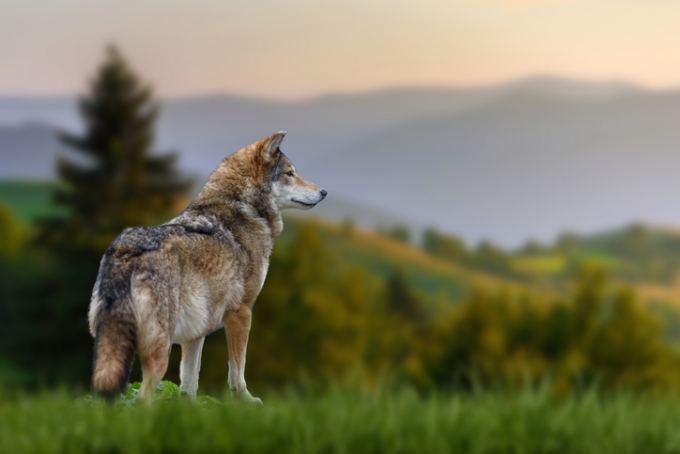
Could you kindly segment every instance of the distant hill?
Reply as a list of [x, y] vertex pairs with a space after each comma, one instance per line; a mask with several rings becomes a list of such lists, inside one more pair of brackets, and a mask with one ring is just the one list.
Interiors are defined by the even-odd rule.
[[[306, 161], [311, 158], [324, 156], [367, 135], [407, 122], [436, 115], [457, 113], [478, 107], [510, 93], [540, 93], [568, 99], [601, 99], [639, 91], [634, 85], [616, 82], [594, 83], [547, 77], [537, 77], [502, 85], [465, 88], [397, 88], [363, 93], [327, 95], [300, 101], [276, 101], [220, 94], [163, 101], [159, 126], [157, 147], [159, 151], [176, 149], [182, 152], [182, 164], [186, 169], [206, 177], [223, 157], [258, 138], [282, 129], [290, 132], [284, 147], [304, 169]], [[70, 130], [81, 130], [82, 126], [77, 113], [75, 99], [66, 97], [38, 98], [0, 97], [0, 125], [18, 127], [27, 122], [45, 124]], [[49, 177], [51, 174], [35, 173], [32, 177]], [[6, 150], [0, 146], [0, 153]]]
[[81, 128], [80, 121], [76, 109], [76, 100], [72, 97], [60, 96], [62, 97], [48, 97], [4, 96], [0, 95], [0, 125], [7, 126], [20, 126], [26, 123], [38, 123], [51, 125], [54, 127], [59, 127], [77, 129]]
[[53, 176], [55, 169], [55, 158], [62, 147], [57, 140], [54, 130], [51, 126], [35, 123], [27, 123], [17, 126], [0, 126], [0, 178], [44, 178]]
[[[620, 82], [594, 83], [543, 77], [498, 86], [469, 88], [395, 89], [364, 93], [330, 95], [302, 101], [286, 102], [218, 95], [165, 101], [159, 126], [157, 150], [180, 150], [180, 164], [188, 171], [205, 179], [223, 157], [244, 145], [275, 130], [285, 129], [290, 132], [282, 148], [295, 162], [301, 174], [329, 190], [328, 209], [334, 197], [351, 210], [337, 208], [336, 219], [352, 213], [362, 224], [375, 225], [370, 212], [390, 213], [388, 218], [404, 219], [415, 229], [430, 223], [445, 231], [460, 233], [470, 243], [485, 238], [515, 247], [530, 237], [546, 241], [566, 228], [588, 233], [640, 219], [651, 223], [680, 224], [680, 200], [675, 175], [679, 157], [680, 130], [675, 124], [680, 112], [680, 92], [651, 92]], [[28, 99], [0, 97], [0, 177], [52, 177], [57, 147], [47, 139], [49, 127], [24, 126], [28, 120], [77, 130], [80, 128], [72, 98]]]
[[655, 224], [680, 225], [680, 184], [677, 170], [680, 166], [680, 93], [632, 94], [607, 99], [567, 100], [552, 96], [521, 94], [507, 96], [473, 110], [418, 119], [373, 134], [337, 150], [312, 167], [312, 174], [329, 189], [348, 199], [356, 200], [460, 234], [472, 241], [488, 238], [510, 245], [518, 245], [530, 236], [547, 242], [559, 232], [568, 229], [591, 232], [639, 220]]
[[[667, 307], [667, 302], [680, 309], [680, 229], [632, 225], [587, 235], [564, 234], [556, 243], [528, 245], [518, 250], [504, 251], [515, 274], [496, 274], [471, 263], [451, 262], [431, 256], [416, 245], [404, 244], [367, 229], [328, 220], [325, 213], [336, 214], [343, 210], [370, 211], [365, 216], [376, 225], [400, 224], [402, 220], [390, 214], [372, 210], [368, 207], [340, 201], [330, 203], [327, 212], [314, 210], [306, 211], [292, 210], [285, 212], [285, 230], [280, 240], [284, 241], [292, 235], [303, 218], [314, 216], [320, 218], [319, 228], [336, 260], [368, 267], [372, 272], [384, 279], [397, 267], [404, 271], [412, 285], [432, 301], [457, 301], [476, 286], [492, 289], [505, 288], [544, 294], [568, 293], [578, 266], [585, 263], [606, 269], [615, 280], [634, 286], [637, 293], [646, 301]], [[60, 213], [50, 202], [51, 190], [54, 184], [48, 181], [2, 180], [0, 184], [0, 204], [10, 207], [25, 226], [41, 217]], [[664, 315], [675, 321], [675, 313]], [[680, 324], [677, 328], [680, 337]]]
[[[545, 294], [545, 290], [533, 289], [522, 282], [515, 282], [434, 258], [416, 247], [395, 241], [371, 230], [355, 226], [349, 227], [336, 222], [319, 219], [317, 228], [334, 259], [346, 264], [364, 266], [375, 276], [386, 278], [397, 268], [404, 272], [411, 285], [430, 303], [448, 303], [458, 301], [465, 296], [476, 286], [483, 286], [491, 290], [500, 288]], [[26, 226], [40, 217], [61, 213], [50, 202], [50, 195], [54, 184], [47, 181], [0, 181], [0, 204], [8, 206], [16, 215]], [[291, 211], [286, 213], [284, 232], [278, 241], [285, 242], [293, 236], [304, 217], [297, 216]]]
[[[387, 279], [395, 269], [401, 270], [415, 290], [431, 305], [443, 304], [448, 305], [452, 302], [458, 302], [476, 287], [492, 291], [501, 289], [545, 295], [551, 294], [545, 290], [534, 287], [521, 282], [516, 282], [475, 270], [471, 270], [446, 261], [434, 258], [416, 247], [398, 242], [370, 230], [358, 228], [347, 230], [338, 224], [321, 220], [317, 226], [331, 254], [343, 264], [364, 266], [373, 274], [383, 279]], [[284, 241], [295, 233], [301, 218], [288, 217], [284, 233], [279, 241]]]

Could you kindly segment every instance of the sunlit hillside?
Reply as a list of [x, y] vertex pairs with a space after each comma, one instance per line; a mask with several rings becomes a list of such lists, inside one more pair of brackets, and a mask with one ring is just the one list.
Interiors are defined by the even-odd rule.
[[[349, 264], [361, 264], [383, 279], [387, 279], [395, 269], [402, 270], [410, 284], [424, 296], [434, 302], [439, 301], [448, 303], [458, 301], [469, 293], [476, 286], [491, 290], [502, 289], [521, 292], [538, 291], [535, 287], [486, 272], [467, 268], [459, 264], [434, 257], [415, 245], [398, 241], [374, 230], [340, 224], [319, 219], [317, 226], [336, 259]], [[286, 228], [281, 239], [282, 243], [295, 233], [297, 224], [302, 220], [292, 215], [287, 218]]]
[[[411, 238], [409, 243], [395, 240], [374, 230], [355, 225], [350, 219], [341, 223], [318, 218], [320, 231], [337, 261], [364, 265], [379, 277], [386, 278], [397, 268], [404, 272], [410, 284], [425, 297], [433, 301], [458, 301], [477, 285], [486, 288], [537, 292], [550, 295], [566, 291], [577, 267], [584, 264], [603, 268], [615, 278], [635, 287], [643, 299], [657, 303], [669, 303], [680, 306], [680, 284], [676, 278], [680, 272], [680, 230], [669, 228], [654, 228], [636, 225], [588, 236], [564, 234], [553, 244], [529, 243], [516, 251], [507, 251], [507, 272], [499, 274], [496, 270], [486, 270], [461, 260], [457, 262], [436, 257], [420, 248], [421, 238]], [[21, 223], [28, 225], [44, 216], [60, 211], [51, 202], [51, 188], [55, 185], [47, 180], [0, 180], [0, 202], [11, 209]], [[304, 220], [294, 211], [285, 212], [286, 227], [279, 241], [284, 243], [294, 236], [297, 225]]]

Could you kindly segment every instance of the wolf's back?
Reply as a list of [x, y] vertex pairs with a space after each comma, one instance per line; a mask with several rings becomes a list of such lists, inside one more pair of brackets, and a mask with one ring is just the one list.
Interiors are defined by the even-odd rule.
[[137, 346], [137, 328], [132, 306], [131, 293], [132, 257], [122, 252], [115, 242], [107, 251], [102, 260], [96, 285], [94, 289], [90, 316], [92, 333], [95, 338], [92, 388], [94, 393], [112, 398], [118, 392], [126, 387], [132, 363]]

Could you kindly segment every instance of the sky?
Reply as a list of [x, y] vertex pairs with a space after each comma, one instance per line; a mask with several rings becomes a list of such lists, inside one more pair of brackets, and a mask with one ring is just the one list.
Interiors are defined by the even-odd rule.
[[304, 98], [327, 92], [351, 92], [398, 86], [460, 86], [492, 84], [534, 75], [552, 75], [591, 80], [624, 80], [652, 88], [680, 87], [680, 0], [247, 0], [0, 0], [0, 95], [58, 95], [79, 93], [101, 59], [107, 42], [116, 44], [163, 98], [223, 93], [286, 99]]

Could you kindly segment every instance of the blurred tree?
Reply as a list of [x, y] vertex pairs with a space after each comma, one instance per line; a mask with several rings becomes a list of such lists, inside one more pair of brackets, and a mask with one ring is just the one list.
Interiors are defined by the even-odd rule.
[[12, 261], [17, 259], [27, 238], [27, 234], [15, 218], [11, 209], [0, 203], [0, 260]]
[[418, 318], [420, 306], [418, 299], [412, 292], [408, 286], [404, 273], [401, 269], [397, 268], [392, 271], [387, 281], [387, 299], [390, 309], [400, 314], [404, 317], [412, 320]]
[[403, 243], [410, 243], [411, 234], [410, 230], [407, 225], [399, 224], [392, 227], [378, 227], [378, 232], [390, 238]]
[[92, 250], [98, 256], [125, 227], [154, 224], [174, 213], [185, 199], [192, 184], [191, 180], [184, 178], [175, 168], [176, 154], [152, 155], [151, 148], [154, 138], [154, 127], [159, 111], [157, 104], [152, 100], [151, 89], [140, 82], [118, 50], [110, 46], [105, 60], [91, 85], [89, 94], [80, 100], [79, 107], [86, 129], [82, 137], [63, 132], [60, 137], [64, 143], [82, 155], [88, 164], [81, 164], [62, 158], [58, 162], [58, 175], [65, 184], [55, 189], [54, 197], [55, 203], [66, 208], [70, 216], [44, 220], [42, 237], [52, 246], [64, 246], [68, 249]]
[[559, 252], [568, 256], [569, 256], [577, 252], [580, 244], [580, 239], [578, 235], [572, 232], [565, 232], [559, 236], [556, 242], [555, 249]]
[[540, 255], [549, 252], [549, 248], [536, 240], [527, 240], [527, 242], [517, 251], [521, 254], [528, 255]]
[[441, 258], [454, 262], [460, 262], [466, 253], [466, 247], [464, 242], [458, 237], [451, 235], [447, 235], [440, 232], [433, 228], [427, 228], [424, 233], [423, 238], [423, 249], [432, 255]]
[[633, 260], [640, 260], [644, 259], [651, 249], [650, 238], [650, 232], [648, 228], [641, 224], [632, 224], [625, 229], [623, 233], [623, 253]]
[[19, 287], [16, 283], [26, 280], [25, 276], [30, 276], [31, 272], [35, 273], [36, 269], [24, 266], [23, 253], [29, 234], [23, 225], [18, 222], [10, 208], [0, 202], [0, 345], [5, 348], [0, 348], [0, 385], [15, 384], [27, 384], [31, 379], [30, 374], [26, 374], [14, 364], [9, 353], [16, 348], [22, 334], [16, 330], [17, 326], [13, 321], [13, 315], [16, 308], [16, 304], [19, 299], [16, 294]]
[[[384, 344], [386, 357], [388, 357], [393, 370], [396, 374], [396, 378], [409, 381], [414, 384], [423, 385], [429, 381], [424, 363], [424, 357], [423, 353], [427, 348], [428, 321], [424, 317], [422, 301], [410, 287], [402, 269], [397, 267], [393, 269], [386, 282], [386, 312], [382, 315], [388, 323], [387, 329], [391, 330], [394, 338]], [[380, 335], [385, 336], [386, 332]]]
[[582, 264], [577, 272], [572, 310], [573, 314], [574, 332], [575, 339], [573, 340], [579, 349], [583, 349], [592, 338], [600, 320], [599, 319], [602, 313], [607, 300], [608, 290], [608, 277], [606, 273], [602, 268], [586, 264]]
[[488, 241], [481, 241], [473, 253], [466, 257], [466, 263], [471, 266], [481, 269], [488, 272], [505, 276], [517, 277], [512, 267], [512, 261], [510, 255], [502, 248]]
[[502, 379], [501, 368], [505, 357], [507, 340], [510, 303], [506, 300], [507, 294], [500, 295], [497, 299], [478, 289], [474, 289], [473, 293], [465, 300], [449, 318], [447, 324], [440, 326], [441, 331], [440, 340], [444, 346], [440, 358], [429, 365], [432, 374], [437, 383], [450, 386], [454, 380], [464, 387], [470, 387], [476, 380], [481, 384], [488, 383], [491, 378]]
[[91, 86], [89, 94], [80, 100], [80, 112], [86, 128], [83, 136], [61, 134], [62, 141], [81, 154], [84, 165], [63, 158], [58, 161], [58, 174], [62, 182], [54, 191], [54, 202], [65, 209], [66, 215], [40, 220], [36, 256], [18, 266], [13, 274], [15, 283], [6, 289], [7, 319], [0, 321], [0, 330], [7, 329], [14, 333], [17, 342], [0, 346], [0, 355], [5, 348], [9, 357], [20, 367], [36, 371], [38, 382], [49, 383], [63, 381], [84, 384], [89, 383], [92, 355], [92, 340], [88, 334], [87, 317], [88, 306], [101, 255], [109, 244], [125, 227], [155, 223], [166, 219], [179, 209], [191, 185], [191, 181], [181, 176], [175, 168], [176, 155], [155, 156], [150, 151], [154, 136], [153, 129], [159, 110], [151, 97], [151, 90], [142, 84], [115, 48], [110, 48]]
[[678, 359], [668, 355], [668, 347], [663, 337], [662, 324], [659, 319], [640, 306], [630, 290], [624, 289], [615, 296], [607, 315], [594, 333], [588, 351], [591, 372], [607, 385], [624, 385], [631, 388], [640, 388], [676, 382], [675, 377], [667, 372], [674, 370], [672, 363], [677, 367]]
[[571, 308], [566, 303], [558, 302], [551, 306], [546, 318], [543, 322], [543, 333], [538, 346], [540, 352], [550, 361], [561, 361], [567, 354], [572, 345], [571, 344], [574, 337], [573, 320]]

